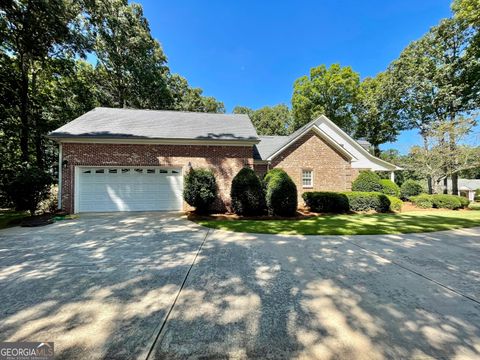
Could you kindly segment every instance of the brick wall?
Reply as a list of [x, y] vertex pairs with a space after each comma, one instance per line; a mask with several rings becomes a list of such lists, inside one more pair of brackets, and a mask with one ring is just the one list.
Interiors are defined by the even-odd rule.
[[230, 207], [230, 192], [231, 180], [242, 167], [253, 163], [252, 152], [252, 146], [216, 146], [194, 145], [162, 145], [140, 144], [104, 144], [82, 143], [62, 143], [63, 159], [67, 161], [67, 165], [62, 172], [62, 207], [69, 212], [73, 212], [74, 206], [74, 166], [155, 166], [178, 167], [187, 170], [189, 163], [195, 168], [200, 167], [209, 168], [214, 171], [219, 189], [220, 200], [216, 205], [217, 210], [223, 210]]
[[[300, 138], [287, 149], [272, 160], [270, 168], [281, 168], [287, 172], [296, 184], [299, 197], [299, 205], [303, 205], [303, 200], [300, 196], [306, 191], [344, 191], [351, 190], [351, 184], [352, 170], [350, 160], [346, 158], [328, 144], [312, 131]], [[302, 181], [302, 169], [313, 170], [313, 188], [303, 188]]]

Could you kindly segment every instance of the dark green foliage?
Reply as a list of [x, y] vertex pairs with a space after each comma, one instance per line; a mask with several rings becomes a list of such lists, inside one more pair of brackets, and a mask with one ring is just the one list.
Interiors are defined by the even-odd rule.
[[381, 193], [377, 192], [363, 192], [353, 191], [343, 193], [347, 196], [349, 203], [349, 207], [351, 211], [369, 211], [373, 210], [377, 212], [388, 212], [390, 209], [390, 205], [391, 203], [387, 196]]
[[421, 194], [416, 196], [411, 196], [409, 199], [414, 205], [420, 208], [432, 208], [433, 206], [431, 195], [425, 194]]
[[194, 207], [196, 212], [201, 214], [208, 213], [212, 204], [216, 200], [218, 191], [215, 177], [212, 171], [205, 169], [192, 169], [184, 176], [184, 190], [183, 195], [184, 199], [190, 206]]
[[403, 201], [401, 200], [397, 197], [387, 195], [388, 200], [389, 198], [390, 204], [390, 209], [388, 209], [392, 212], [397, 212], [401, 211], [403, 205]]
[[431, 195], [433, 206], [433, 207], [438, 208], [442, 208], [449, 209], [453, 210], [463, 208], [462, 201], [461, 201], [459, 196], [444, 194], [433, 194], [435, 195]]
[[467, 207], [469, 203], [468, 199], [460, 196], [445, 194], [435, 194], [431, 195], [427, 194], [423, 194], [411, 197], [410, 199], [413, 204], [421, 208], [442, 208], [454, 210], [462, 208]]
[[28, 166], [22, 166], [10, 172], [5, 182], [3, 191], [14, 205], [16, 211], [24, 211], [28, 210], [31, 214], [33, 216], [40, 202], [48, 197], [53, 179], [51, 175], [38, 167], [26, 165]]
[[395, 197], [376, 192], [346, 192], [342, 193], [332, 192], [305, 192], [302, 196], [306, 204], [310, 209], [312, 211], [330, 213], [344, 213], [350, 211], [375, 211], [377, 212], [400, 211], [404, 202]]
[[361, 171], [357, 178], [352, 184], [352, 191], [375, 192], [382, 192], [383, 187], [380, 182], [380, 177], [375, 173], [371, 171], [367, 170], [368, 171]]
[[393, 196], [398, 198], [400, 195], [400, 187], [392, 181], [389, 179], [380, 179], [380, 183], [382, 187], [382, 191], [381, 192], [387, 195]]
[[265, 197], [262, 184], [260, 180], [253, 170], [249, 168], [242, 168], [232, 180], [231, 193], [232, 208], [235, 213], [241, 215], [260, 215], [265, 209]]
[[404, 199], [409, 199], [413, 196], [415, 196], [419, 195], [424, 191], [422, 185], [418, 182], [414, 180], [410, 179], [408, 180], [407, 180], [401, 185], [400, 190], [401, 198]]
[[272, 169], [265, 176], [264, 181], [266, 192], [266, 204], [269, 215], [288, 216], [293, 216], [296, 214], [297, 206], [297, 189], [295, 184], [285, 171], [278, 169]]
[[306, 192], [301, 196], [304, 200], [306, 205], [314, 212], [325, 213], [345, 213], [349, 211], [349, 204], [347, 196], [345, 194], [334, 192]]

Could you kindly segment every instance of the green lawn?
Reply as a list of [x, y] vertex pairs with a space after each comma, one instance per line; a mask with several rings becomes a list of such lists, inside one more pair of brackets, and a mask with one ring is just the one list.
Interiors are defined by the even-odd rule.
[[20, 221], [22, 219], [29, 216], [29, 214], [25, 212], [20, 212], [8, 210], [2, 211], [4, 210], [0, 210], [0, 229], [1, 229], [17, 225]]
[[480, 211], [459, 211], [446, 210], [442, 211], [419, 211], [391, 214], [368, 214], [334, 215], [319, 216], [306, 219], [292, 220], [198, 220], [199, 224], [211, 228], [241, 232], [277, 234], [330, 235], [380, 234], [392, 234], [405, 233], [428, 232], [468, 227], [480, 226]]

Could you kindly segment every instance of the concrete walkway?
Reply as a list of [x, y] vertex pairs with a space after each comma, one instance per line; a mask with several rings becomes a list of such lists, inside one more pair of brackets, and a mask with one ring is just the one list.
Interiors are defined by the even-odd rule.
[[80, 220], [60, 222], [43, 228], [14, 228], [0, 231], [0, 341], [27, 340], [54, 341], [57, 358], [108, 359], [250, 358], [267, 359], [292, 358], [337, 359], [429, 358], [480, 359], [480, 228], [426, 234], [361, 236], [290, 236], [245, 234], [208, 230], [175, 215], [158, 213], [82, 216]]

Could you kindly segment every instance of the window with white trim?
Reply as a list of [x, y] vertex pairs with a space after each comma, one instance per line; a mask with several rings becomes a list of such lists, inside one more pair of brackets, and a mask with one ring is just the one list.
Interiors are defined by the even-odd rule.
[[309, 188], [313, 187], [313, 171], [311, 170], [302, 170], [302, 184], [304, 188]]

